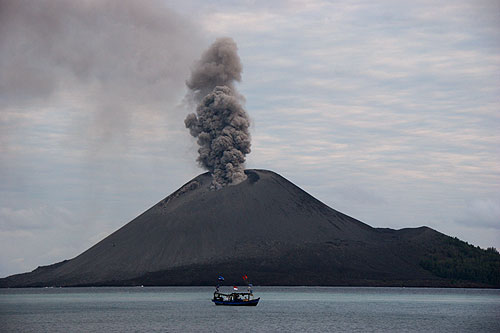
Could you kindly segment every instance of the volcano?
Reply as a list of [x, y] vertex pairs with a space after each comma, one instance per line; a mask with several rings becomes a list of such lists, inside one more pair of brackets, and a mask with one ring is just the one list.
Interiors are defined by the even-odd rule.
[[426, 227], [401, 229], [374, 228], [327, 206], [276, 173], [264, 170], [245, 170], [246, 180], [236, 185], [226, 186], [216, 191], [210, 188], [212, 178], [209, 173], [201, 174], [109, 236], [75, 258], [51, 265], [39, 267], [31, 272], [0, 279], [0, 287], [68, 286], [183, 285], [213, 285], [215, 277], [223, 274], [227, 281], [240, 281], [242, 273], [250, 276], [255, 284], [266, 285], [355, 285], [380, 286], [495, 286], [499, 281], [489, 279], [458, 277], [439, 271], [440, 264], [445, 256], [459, 259], [461, 249], [491, 263], [491, 269], [498, 269], [500, 261], [498, 253], [490, 253]]

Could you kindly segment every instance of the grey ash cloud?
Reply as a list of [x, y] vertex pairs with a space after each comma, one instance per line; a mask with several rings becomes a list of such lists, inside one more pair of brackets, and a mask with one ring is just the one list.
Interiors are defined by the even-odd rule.
[[250, 153], [250, 148], [249, 117], [242, 105], [243, 97], [236, 90], [234, 83], [241, 80], [242, 66], [237, 51], [236, 43], [230, 38], [219, 38], [206, 50], [193, 70], [190, 78], [186, 83], [190, 90], [189, 97], [198, 104], [196, 112], [188, 115], [185, 120], [186, 127], [190, 130], [190, 134], [197, 139], [199, 155], [197, 159], [201, 166], [213, 174], [212, 188], [218, 189], [229, 184], [236, 184], [246, 179], [244, 169], [245, 155]]
[[93, 141], [99, 141], [98, 146], [112, 139], [123, 142], [137, 115], [152, 112], [161, 112], [177, 103], [183, 89], [182, 82], [189, 73], [189, 66], [199, 52], [200, 39], [197, 28], [190, 22], [165, 6], [161, 0], [134, 1], [130, 0], [75, 1], [53, 0], [29, 1], [0, 1], [0, 86], [0, 110], [14, 109], [23, 111], [46, 105], [61, 105], [53, 101], [63, 95], [65, 101], [73, 101], [72, 104], [81, 103], [82, 119], [76, 126], [83, 129], [83, 134], [75, 132], [75, 136], [86, 136]]

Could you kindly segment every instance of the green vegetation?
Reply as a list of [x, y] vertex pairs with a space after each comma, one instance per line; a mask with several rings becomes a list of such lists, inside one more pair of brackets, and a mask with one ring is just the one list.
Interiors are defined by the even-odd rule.
[[457, 280], [461, 280], [477, 282], [495, 286], [500, 286], [500, 254], [493, 246], [485, 250], [462, 241], [457, 238], [453, 238], [446, 236], [445, 245], [441, 247], [432, 248], [420, 262], [420, 265], [425, 269], [440, 277]]

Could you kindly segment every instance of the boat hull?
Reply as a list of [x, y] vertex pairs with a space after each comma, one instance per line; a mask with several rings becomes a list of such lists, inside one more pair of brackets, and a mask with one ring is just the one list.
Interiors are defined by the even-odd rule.
[[256, 306], [258, 303], [260, 299], [261, 298], [256, 298], [258, 299], [254, 299], [247, 301], [224, 301], [216, 300], [212, 299], [212, 302], [214, 302], [216, 306], [217, 305], [234, 306]]

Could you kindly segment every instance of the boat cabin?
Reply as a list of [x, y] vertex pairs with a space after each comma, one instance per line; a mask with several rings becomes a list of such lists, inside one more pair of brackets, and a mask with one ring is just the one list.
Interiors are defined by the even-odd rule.
[[236, 292], [228, 294], [222, 293], [215, 290], [212, 301], [217, 305], [240, 305], [255, 306], [261, 298], [254, 299], [252, 293], [248, 292]]

